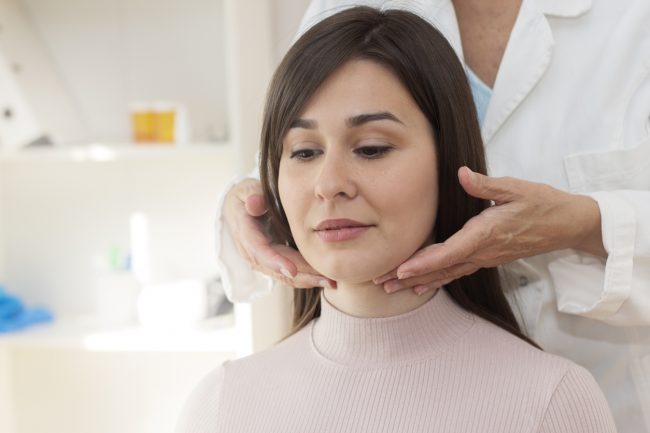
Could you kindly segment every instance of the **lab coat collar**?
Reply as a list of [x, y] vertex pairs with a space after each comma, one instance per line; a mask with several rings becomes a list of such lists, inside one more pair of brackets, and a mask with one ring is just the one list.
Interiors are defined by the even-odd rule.
[[580, 16], [590, 10], [592, 6], [592, 0], [537, 0], [537, 1], [542, 12], [546, 15], [568, 18]]
[[499, 68], [482, 128], [483, 141], [487, 145], [512, 113], [534, 88], [547, 70], [551, 60], [554, 41], [552, 31], [538, 0], [523, 0]]
[[388, 8], [402, 8], [414, 13], [426, 19], [440, 31], [445, 37], [464, 64], [464, 59], [460, 33], [454, 7], [451, 0], [394, 0], [386, 3]]
[[[483, 142], [487, 145], [511, 114], [534, 88], [546, 71], [551, 61], [554, 39], [546, 15], [567, 18], [576, 17], [588, 12], [592, 5], [592, 0], [523, 0], [497, 75], [492, 94], [482, 127]], [[426, 18], [443, 33], [464, 64], [463, 50], [455, 11], [451, 0], [419, 0], [405, 1], [395, 0], [387, 3], [392, 7], [404, 7]]]

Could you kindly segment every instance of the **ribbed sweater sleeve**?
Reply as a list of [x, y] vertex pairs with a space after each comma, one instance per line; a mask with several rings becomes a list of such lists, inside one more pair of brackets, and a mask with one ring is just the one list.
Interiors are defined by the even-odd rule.
[[539, 433], [616, 433], [616, 429], [612, 415], [607, 402], [601, 390], [591, 374], [581, 366], [573, 365], [564, 376], [558, 385], [550, 401], [540, 428]]
[[222, 394], [225, 371], [225, 366], [221, 365], [203, 378], [191, 393], [182, 410], [175, 429], [175, 433], [214, 433], [218, 421], [217, 416]]

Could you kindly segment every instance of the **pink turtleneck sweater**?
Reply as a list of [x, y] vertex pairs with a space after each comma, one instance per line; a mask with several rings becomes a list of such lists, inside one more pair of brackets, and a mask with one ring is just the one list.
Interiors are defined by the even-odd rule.
[[418, 432], [525, 433], [616, 432], [614, 422], [602, 392], [588, 371], [567, 360], [541, 351], [503, 330], [459, 307], [443, 289], [418, 309], [400, 315], [383, 318], [357, 318], [337, 310], [321, 294], [321, 316], [289, 338], [269, 349], [238, 360], [226, 362], [207, 376], [192, 393], [178, 423], [177, 433], [263, 432], [268, 433]]

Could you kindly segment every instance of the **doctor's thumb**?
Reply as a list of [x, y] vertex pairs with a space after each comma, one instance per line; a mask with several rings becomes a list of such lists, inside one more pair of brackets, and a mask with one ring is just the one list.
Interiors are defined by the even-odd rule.
[[491, 200], [498, 204], [512, 201], [513, 197], [513, 192], [510, 178], [495, 178], [475, 172], [464, 166], [458, 169], [458, 175], [459, 181], [464, 190], [471, 196], [482, 199]]
[[260, 194], [251, 194], [246, 197], [245, 203], [245, 207], [248, 214], [254, 217], [258, 217], [264, 215], [268, 210], [268, 208], [264, 196]]

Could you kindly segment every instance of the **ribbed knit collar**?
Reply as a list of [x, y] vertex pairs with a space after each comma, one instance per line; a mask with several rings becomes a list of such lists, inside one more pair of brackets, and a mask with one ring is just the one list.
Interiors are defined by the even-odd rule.
[[474, 316], [457, 305], [445, 290], [440, 290], [429, 301], [417, 308], [404, 314], [380, 318], [363, 318], [352, 316], [341, 311], [328, 302], [321, 291], [321, 316], [312, 322], [311, 337], [314, 349], [327, 359], [336, 363], [353, 367], [382, 367], [409, 363], [436, 356], [447, 349], [470, 329], [474, 322]]

